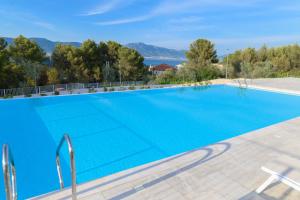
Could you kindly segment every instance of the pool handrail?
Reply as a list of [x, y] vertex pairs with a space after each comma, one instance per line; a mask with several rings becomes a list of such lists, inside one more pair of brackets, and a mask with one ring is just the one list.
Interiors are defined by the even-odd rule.
[[6, 144], [4, 144], [2, 148], [2, 163], [4, 179], [5, 186], [6, 198], [8, 200], [16, 200], [17, 198], [17, 193], [16, 176], [16, 172], [14, 160], [11, 152], [8, 145]]
[[62, 174], [60, 160], [60, 152], [62, 145], [66, 142], [68, 146], [68, 150], [70, 158], [71, 165], [70, 166], [71, 170], [72, 186], [72, 200], [76, 200], [77, 199], [76, 188], [76, 172], [74, 155], [74, 151], [71, 140], [68, 134], [65, 134], [61, 139], [56, 151], [56, 163], [59, 180], [61, 190], [62, 189], [64, 188], [64, 184]]

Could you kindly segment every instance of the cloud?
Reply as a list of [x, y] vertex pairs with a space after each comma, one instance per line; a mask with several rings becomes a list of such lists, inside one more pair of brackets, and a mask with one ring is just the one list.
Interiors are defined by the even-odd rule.
[[4, 10], [0, 10], [0, 16], [1, 16], [10, 20], [14, 20], [23, 22], [31, 24], [51, 31], [55, 30], [55, 26], [54, 25], [47, 22], [41, 20], [37, 17], [29, 13], [20, 12]]
[[38, 21], [31, 22], [35, 25], [49, 30], [55, 30], [55, 29], [54, 25], [46, 22], [39, 21]]
[[111, 0], [104, 3], [102, 3], [98, 5], [92, 9], [80, 15], [83, 16], [87, 16], [100, 15], [111, 11], [119, 8], [122, 7], [126, 6], [134, 2], [136, 0], [129, 0], [125, 1], [119, 0]]
[[90, 10], [85, 13], [81, 14], [84, 16], [98, 15], [101, 14], [108, 12], [112, 10], [116, 7], [117, 7], [120, 2], [121, 4], [120, 0], [112, 0], [104, 4], [101, 4]]
[[170, 20], [169, 23], [175, 24], [186, 23], [190, 23], [188, 24], [200, 22], [203, 20], [203, 17], [195, 16], [188, 16], [186, 17], [185, 17], [173, 19]]
[[[95, 24], [103, 26], [114, 25], [126, 24], [131, 23], [145, 21], [158, 16], [165, 15], [169, 15], [181, 13], [188, 12], [196, 11], [199, 12], [199, 9], [204, 8], [208, 6], [213, 6], [217, 7], [224, 6], [245, 6], [254, 5], [255, 2], [259, 2], [264, 0], [253, 0], [250, 2], [245, 2], [238, 0], [227, 0], [226, 2], [223, 0], [183, 0], [185, 1], [179, 0], [164, 0], [151, 10], [145, 15], [138, 16], [129, 18], [106, 21], [94, 23]], [[181, 19], [183, 24], [184, 23], [190, 22], [195, 21], [193, 22], [200, 20], [200, 18], [196, 17], [190, 17], [192, 18]]]
[[152, 18], [152, 15], [145, 15], [143, 16], [135, 17], [131, 18], [115, 20], [99, 22], [94, 23], [94, 24], [103, 26], [114, 25], [126, 24], [136, 22], [144, 21], [148, 19]]

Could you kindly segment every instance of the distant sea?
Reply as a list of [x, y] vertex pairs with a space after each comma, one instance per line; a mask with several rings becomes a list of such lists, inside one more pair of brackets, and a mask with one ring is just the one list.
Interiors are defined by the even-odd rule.
[[174, 60], [160, 59], [162, 60], [156, 59], [145, 59], [144, 62], [144, 64], [149, 66], [152, 65], [167, 64], [173, 66], [175, 66], [182, 63], [183, 62], [185, 61], [179, 60]]

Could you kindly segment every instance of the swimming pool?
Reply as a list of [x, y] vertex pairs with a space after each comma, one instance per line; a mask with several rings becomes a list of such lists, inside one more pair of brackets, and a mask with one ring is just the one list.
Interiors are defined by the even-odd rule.
[[[17, 179], [19, 199], [27, 198], [59, 189], [59, 185], [55, 162], [55, 151], [59, 141], [64, 133], [69, 133], [74, 144], [78, 183], [82, 183], [143, 164], [197, 148], [239, 135], [260, 128], [289, 119], [300, 116], [300, 96], [283, 94], [249, 89], [244, 89], [223, 85], [216, 85], [208, 87], [195, 87], [149, 90], [82, 95], [8, 100], [0, 101], [0, 142], [9, 144], [14, 155], [17, 171]], [[66, 185], [70, 185], [69, 158], [65, 147], [62, 154], [62, 161], [63, 173]], [[3, 177], [1, 172], [0, 183], [0, 196], [4, 197]]]

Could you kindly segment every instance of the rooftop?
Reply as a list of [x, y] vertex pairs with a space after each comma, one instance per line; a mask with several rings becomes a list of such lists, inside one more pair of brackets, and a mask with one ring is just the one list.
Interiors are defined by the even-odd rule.
[[168, 69], [173, 69], [174, 71], [175, 67], [172, 66], [167, 64], [161, 64], [156, 66], [155, 66], [150, 69], [152, 71], [164, 71]]

